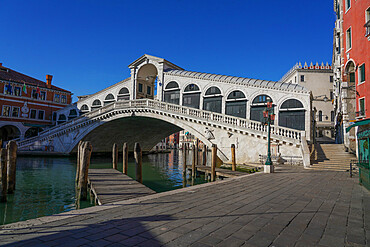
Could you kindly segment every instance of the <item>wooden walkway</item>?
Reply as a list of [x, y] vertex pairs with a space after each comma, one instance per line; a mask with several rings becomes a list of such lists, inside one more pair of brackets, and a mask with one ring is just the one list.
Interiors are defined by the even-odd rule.
[[133, 198], [144, 196], [157, 193], [156, 192], [141, 184], [130, 177], [124, 174], [119, 171], [112, 169], [89, 169], [89, 182], [92, 192], [96, 198], [97, 204], [101, 205]]
[[[235, 171], [230, 170], [221, 168], [216, 168], [216, 176], [218, 177], [222, 177], [231, 178], [246, 175], [247, 173]], [[198, 172], [209, 174], [211, 173], [211, 167], [207, 166], [196, 166], [197, 173]], [[192, 170], [192, 166], [191, 165], [187, 165], [187, 169], [190, 170]]]

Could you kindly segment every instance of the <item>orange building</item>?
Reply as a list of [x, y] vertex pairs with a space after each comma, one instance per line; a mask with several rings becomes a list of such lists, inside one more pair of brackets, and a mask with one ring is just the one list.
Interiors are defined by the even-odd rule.
[[51, 84], [52, 79], [52, 75], [46, 75], [46, 82], [33, 78], [5, 67], [0, 62], [0, 109], [1, 113], [0, 118], [0, 138], [4, 141], [18, 138], [22, 139], [34, 136], [40, 131], [52, 125], [55, 121], [52, 114], [71, 103], [71, 92], [55, 86]]

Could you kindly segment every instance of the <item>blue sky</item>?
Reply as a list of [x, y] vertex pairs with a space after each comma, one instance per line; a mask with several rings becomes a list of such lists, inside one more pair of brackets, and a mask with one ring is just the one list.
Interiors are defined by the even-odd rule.
[[152, 1], [100, 0], [0, 0], [0, 19], [2, 34], [0, 40], [0, 62], [7, 67], [45, 81], [45, 74], [53, 74], [53, 84], [74, 92], [74, 96], [93, 93], [130, 76], [130, 72], [127, 65], [145, 53], [164, 58], [187, 70], [271, 80], [278, 80], [298, 61], [331, 62], [332, 52], [332, 36], [335, 18], [333, 10], [333, 1], [313, 0], [307, 1], [287, 0], [283, 1], [269, 0], [220, 0], [171, 0]]

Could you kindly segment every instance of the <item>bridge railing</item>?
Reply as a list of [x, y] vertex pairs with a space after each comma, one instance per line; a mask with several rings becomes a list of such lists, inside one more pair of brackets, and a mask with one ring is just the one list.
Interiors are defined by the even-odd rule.
[[[21, 141], [18, 142], [19, 147], [31, 144], [35, 142], [41, 138], [45, 138], [51, 135], [59, 133], [67, 129], [86, 122], [92, 121], [98, 118], [102, 115], [106, 114], [115, 110], [124, 109], [150, 108], [174, 113], [188, 117], [193, 117], [197, 119], [219, 123], [225, 125], [231, 126], [263, 132], [267, 132], [267, 126], [260, 122], [236, 117], [213, 112], [178, 105], [149, 99], [136, 99], [138, 100], [123, 101], [119, 101], [112, 103], [73, 119], [69, 121], [51, 128], [44, 131], [40, 132], [38, 136]], [[301, 140], [301, 131], [273, 125], [271, 128], [272, 135], [280, 136], [299, 141]]]

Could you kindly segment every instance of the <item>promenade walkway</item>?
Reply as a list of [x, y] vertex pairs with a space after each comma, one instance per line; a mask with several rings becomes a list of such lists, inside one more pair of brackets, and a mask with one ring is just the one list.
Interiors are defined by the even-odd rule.
[[370, 192], [358, 185], [358, 178], [349, 178], [348, 173], [342, 172], [305, 170], [298, 168], [282, 168], [273, 174], [264, 174], [258, 173], [177, 190], [84, 209], [13, 224], [6, 225], [0, 229], [0, 243], [5, 246], [175, 246], [312, 246], [370, 246]]

